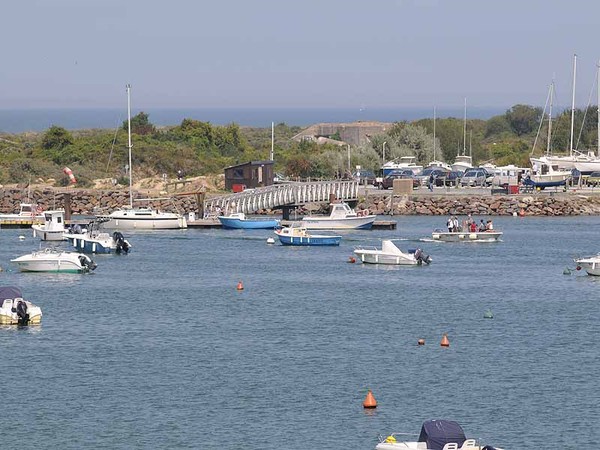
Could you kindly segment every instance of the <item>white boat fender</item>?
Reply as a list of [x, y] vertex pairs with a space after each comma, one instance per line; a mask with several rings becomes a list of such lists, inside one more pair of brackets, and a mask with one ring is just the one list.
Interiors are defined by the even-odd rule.
[[17, 238], [21, 241], [22, 241], [26, 239], [27, 238], [23, 235], [21, 235]]
[[274, 244], [275, 242], [275, 240], [271, 237], [270, 236], [267, 240], [267, 244]]

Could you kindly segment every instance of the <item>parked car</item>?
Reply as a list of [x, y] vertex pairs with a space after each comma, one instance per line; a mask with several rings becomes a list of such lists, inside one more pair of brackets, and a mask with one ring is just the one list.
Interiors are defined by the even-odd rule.
[[470, 169], [467, 169], [463, 175], [460, 181], [461, 186], [484, 186], [491, 185], [493, 178], [493, 174], [489, 174], [485, 169], [479, 168], [474, 168]]
[[599, 186], [600, 184], [600, 172], [592, 172], [587, 178], [585, 183], [589, 186]]
[[461, 171], [448, 171], [444, 176], [436, 178], [436, 186], [457, 186], [460, 182], [461, 176], [462, 178], [463, 172]]
[[[423, 170], [417, 177], [420, 181], [420, 185], [427, 185], [429, 181], [430, 175], [433, 174], [435, 180], [434, 183], [437, 187], [438, 180], [436, 179], [440, 178], [440, 183], [443, 183], [442, 179], [445, 177], [448, 172], [448, 170], [438, 167], [431, 167]], [[438, 184], [441, 185], [443, 184]]]
[[376, 183], [376, 176], [374, 172], [369, 170], [362, 170], [361, 168], [361, 170], [354, 172], [353, 177], [358, 181], [360, 185], [375, 185]]
[[381, 189], [388, 189], [393, 187], [393, 181], [396, 179], [412, 179], [413, 183], [413, 189], [419, 187], [420, 181], [415, 177], [413, 172], [409, 169], [393, 170], [380, 182], [378, 187]]

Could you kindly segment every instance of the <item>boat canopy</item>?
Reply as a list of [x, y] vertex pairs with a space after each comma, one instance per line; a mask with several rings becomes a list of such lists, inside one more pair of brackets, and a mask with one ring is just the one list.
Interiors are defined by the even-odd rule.
[[8, 299], [23, 298], [21, 289], [15, 286], [1, 286], [0, 289], [0, 305], [4, 300]]
[[460, 448], [466, 439], [464, 432], [460, 425], [456, 421], [442, 420], [429, 420], [423, 423], [418, 441], [427, 443], [427, 449], [436, 450], [442, 450], [447, 443], [457, 443], [458, 447]]

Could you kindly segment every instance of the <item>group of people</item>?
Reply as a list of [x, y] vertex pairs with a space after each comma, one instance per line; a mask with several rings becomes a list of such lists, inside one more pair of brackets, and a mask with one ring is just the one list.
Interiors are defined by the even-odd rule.
[[447, 223], [448, 232], [460, 232], [464, 231], [475, 232], [480, 232], [493, 231], [494, 229], [492, 220], [490, 219], [485, 222], [482, 218], [479, 224], [474, 220], [470, 214], [469, 214], [465, 220], [461, 224], [456, 216], [452, 216], [448, 218]]

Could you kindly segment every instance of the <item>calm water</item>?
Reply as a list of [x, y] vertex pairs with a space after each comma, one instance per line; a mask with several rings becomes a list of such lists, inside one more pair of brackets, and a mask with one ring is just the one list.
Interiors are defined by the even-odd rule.
[[[41, 328], [0, 328], [4, 448], [62, 448], [350, 449], [373, 450], [379, 435], [394, 431], [418, 432], [422, 422], [430, 417], [457, 420], [469, 435], [509, 449], [542, 448], [594, 448], [600, 440], [600, 390], [597, 383], [600, 370], [600, 280], [579, 273], [566, 276], [561, 273], [575, 255], [599, 252], [597, 233], [600, 218], [497, 218], [494, 225], [505, 232], [504, 243], [460, 244], [421, 242], [431, 229], [444, 226], [445, 217], [399, 217], [397, 231], [365, 231], [345, 233], [340, 248], [292, 248], [265, 245], [270, 231], [190, 230], [129, 234], [134, 250], [129, 256], [97, 255], [98, 269], [91, 275], [21, 274], [8, 261], [37, 247], [25, 230], [0, 230], [2, 283], [21, 285], [26, 297], [43, 307], [44, 319]], [[354, 246], [373, 244], [386, 237], [404, 237], [403, 248], [420, 246], [435, 259], [431, 267], [389, 268], [346, 263]], [[380, 407], [367, 413], [360, 404], [371, 387]], [[438, 346], [442, 333], [448, 332], [450, 349]], [[482, 319], [488, 307], [494, 312], [494, 320]], [[234, 289], [241, 279], [245, 286], [243, 293]], [[16, 236], [27, 233], [27, 240], [21, 243]], [[419, 338], [427, 339], [424, 347], [416, 346]]]
[[[433, 117], [433, 108], [357, 108], [181, 108], [143, 108], [152, 123], [159, 126], [178, 125], [185, 118], [207, 121], [217, 125], [225, 125], [233, 122], [243, 126], [270, 128], [272, 122], [279, 123], [283, 122], [289, 125], [305, 126], [321, 122], [383, 121], [392, 122]], [[121, 126], [126, 117], [125, 105], [120, 109], [26, 109], [16, 110], [0, 109], [0, 132], [18, 133], [28, 131], [40, 131], [56, 125], [69, 129], [105, 128], [112, 129]], [[469, 118], [486, 119], [505, 112], [507, 108], [469, 108]], [[456, 108], [437, 108], [438, 117], [463, 117], [462, 107]], [[139, 108], [131, 112], [135, 114], [139, 113]]]

